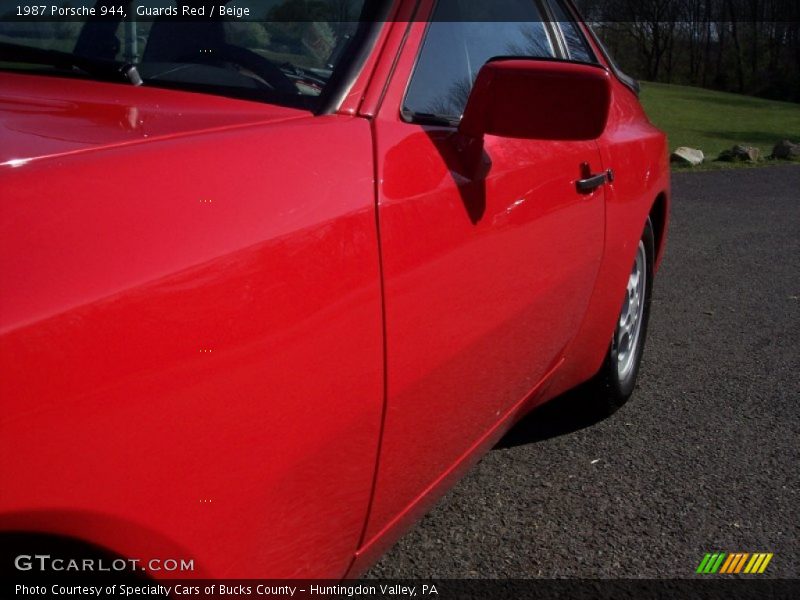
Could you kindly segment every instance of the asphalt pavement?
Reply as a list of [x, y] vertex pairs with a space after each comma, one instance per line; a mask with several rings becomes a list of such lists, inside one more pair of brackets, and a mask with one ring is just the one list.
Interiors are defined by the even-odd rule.
[[800, 578], [800, 166], [787, 165], [756, 169], [675, 174], [669, 249], [655, 287], [647, 348], [637, 390], [631, 401], [612, 417], [599, 423], [586, 423], [569, 410], [576, 399], [567, 395], [527, 417], [366, 575], [383, 578], [528, 578], [533, 577], [674, 578], [691, 576], [707, 551], [775, 553], [765, 577]]

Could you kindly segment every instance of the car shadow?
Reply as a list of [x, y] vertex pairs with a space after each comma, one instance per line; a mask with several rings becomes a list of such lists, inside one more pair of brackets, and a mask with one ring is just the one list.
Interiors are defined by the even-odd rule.
[[493, 449], [507, 449], [539, 442], [570, 434], [595, 425], [607, 419], [591, 409], [593, 395], [596, 394], [589, 385], [584, 384], [542, 405], [526, 416], [511, 429], [496, 445]]
[[422, 131], [410, 134], [387, 150], [384, 169], [383, 193], [391, 200], [415, 198], [428, 198], [435, 201], [435, 205], [442, 201], [441, 186], [446, 179], [450, 178], [461, 199], [470, 222], [475, 226], [484, 218], [486, 211], [486, 179], [491, 167], [491, 158], [484, 151], [483, 160], [474, 173], [464, 174], [463, 157], [459, 154], [455, 129], [439, 127], [424, 127]]
[[486, 207], [486, 179], [491, 168], [491, 160], [487, 153], [483, 152], [482, 164], [476, 168], [475, 173], [464, 174], [463, 158], [457, 150], [457, 133], [449, 130], [434, 130], [426, 129], [426, 133], [446, 164], [454, 184], [459, 193], [465, 209], [473, 225], [477, 225], [485, 217]]

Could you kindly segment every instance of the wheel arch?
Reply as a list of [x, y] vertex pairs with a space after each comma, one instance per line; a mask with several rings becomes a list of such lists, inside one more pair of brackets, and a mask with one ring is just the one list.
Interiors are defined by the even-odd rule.
[[[603, 265], [597, 279], [595, 293], [580, 331], [565, 353], [566, 361], [546, 393], [537, 403], [544, 402], [592, 378], [599, 370], [609, 346], [614, 322], [619, 310], [617, 289], [630, 273], [627, 261], [616, 260], [617, 253], [610, 254], [607, 248]], [[670, 203], [669, 180], [666, 175], [659, 186], [639, 196], [635, 210], [630, 210], [629, 204], [616, 202], [615, 224], [625, 220], [625, 226], [615, 225], [615, 235], [625, 231], [632, 232], [636, 229], [639, 236], [649, 216], [653, 227], [655, 253], [652, 272], [656, 274], [663, 259], [670, 221]], [[620, 245], [624, 245], [624, 240], [618, 236], [612, 239], [619, 238], [616, 250], [620, 250]], [[653, 198], [649, 205], [648, 198]]]
[[653, 226], [655, 251], [654, 264], [654, 270], [657, 271], [662, 261], [666, 245], [667, 231], [669, 220], [669, 199], [666, 191], [662, 191], [655, 199], [649, 211], [649, 217]]

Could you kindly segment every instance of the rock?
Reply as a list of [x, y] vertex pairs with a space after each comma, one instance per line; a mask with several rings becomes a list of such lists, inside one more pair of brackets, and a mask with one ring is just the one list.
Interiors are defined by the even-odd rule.
[[775, 145], [772, 155], [772, 158], [776, 159], [795, 160], [800, 159], [800, 144], [795, 144], [787, 140], [783, 140]]
[[718, 158], [719, 161], [735, 162], [750, 162], [754, 163], [759, 161], [761, 157], [761, 153], [758, 148], [744, 145], [735, 145], [732, 149], [723, 151]]
[[705, 159], [704, 153], [700, 150], [687, 147], [679, 147], [671, 154], [671, 162], [686, 165], [696, 166], [702, 164]]

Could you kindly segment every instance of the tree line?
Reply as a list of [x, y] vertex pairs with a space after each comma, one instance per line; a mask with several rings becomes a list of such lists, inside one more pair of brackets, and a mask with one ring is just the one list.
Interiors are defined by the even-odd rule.
[[800, 0], [576, 0], [576, 5], [604, 42], [620, 66], [632, 76], [640, 79], [670, 83], [692, 85], [789, 101], [800, 102]]

